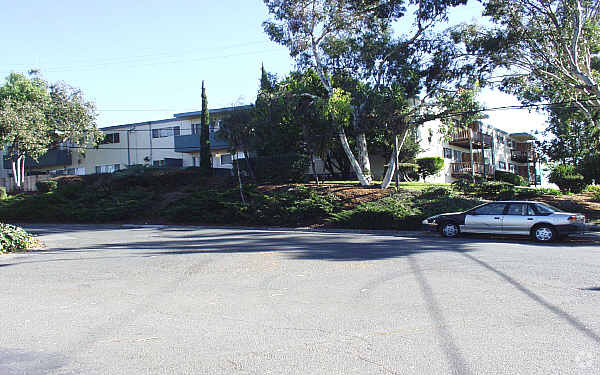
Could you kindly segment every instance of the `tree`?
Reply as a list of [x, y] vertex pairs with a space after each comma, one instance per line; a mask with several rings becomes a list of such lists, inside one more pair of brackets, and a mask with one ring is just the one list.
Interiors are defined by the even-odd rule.
[[477, 68], [489, 74], [500, 71], [502, 76], [490, 80], [505, 91], [516, 95], [525, 103], [537, 103], [543, 101], [559, 102], [564, 103], [565, 108], [580, 111], [595, 128], [597, 136], [599, 130], [600, 108], [599, 62], [600, 42], [600, 28], [598, 24], [600, 14], [600, 0], [485, 0], [484, 5], [484, 16], [490, 17], [494, 24], [490, 27], [467, 25], [459, 28], [455, 34], [455, 39], [466, 43], [466, 53], [476, 57]]
[[[323, 48], [327, 41], [338, 38], [342, 35], [357, 34], [361, 32], [365, 26], [371, 24], [370, 19], [375, 16], [381, 9], [379, 5], [372, 1], [366, 2], [336, 0], [338, 1], [318, 0], [264, 0], [273, 19], [263, 23], [265, 31], [271, 39], [289, 48], [291, 56], [295, 57], [300, 65], [305, 66], [309, 65], [314, 67], [327, 92], [325, 99], [332, 97], [334, 93], [334, 87], [331, 77], [323, 63]], [[366, 167], [357, 160], [351, 149], [343, 126], [336, 124], [339, 139], [357, 177], [362, 185], [370, 185], [370, 178], [365, 175]], [[366, 142], [359, 141], [357, 145], [361, 148], [362, 160], [368, 160], [366, 149]]]
[[9, 75], [6, 82], [0, 89], [0, 144], [6, 147], [7, 155], [12, 161], [13, 178], [17, 187], [21, 188], [24, 178], [26, 157], [30, 157], [36, 161], [48, 151], [49, 147], [67, 143], [80, 148], [84, 153], [86, 146], [94, 146], [102, 136], [95, 123], [96, 116], [94, 104], [85, 100], [81, 91], [61, 82], [50, 84], [44, 80], [35, 72], [31, 72], [29, 78], [23, 74], [13, 73]]
[[211, 159], [210, 142], [210, 130], [209, 126], [210, 122], [207, 99], [204, 81], [202, 81], [202, 92], [201, 97], [202, 99], [201, 119], [200, 142], [200, 167], [207, 173], [209, 173], [212, 167]]
[[416, 159], [416, 163], [419, 167], [418, 172], [424, 180], [429, 176], [434, 175], [441, 171], [444, 165], [444, 160], [440, 157], [425, 157]]

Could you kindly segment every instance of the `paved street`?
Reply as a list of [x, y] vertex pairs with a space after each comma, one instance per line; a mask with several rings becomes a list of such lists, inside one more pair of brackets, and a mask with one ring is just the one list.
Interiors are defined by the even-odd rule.
[[0, 255], [0, 374], [442, 374], [600, 374], [600, 241], [590, 240], [541, 245], [523, 239], [474, 237], [446, 240], [430, 234], [369, 234], [170, 227], [158, 228], [132, 228], [77, 226], [32, 226], [49, 248], [26, 254]]

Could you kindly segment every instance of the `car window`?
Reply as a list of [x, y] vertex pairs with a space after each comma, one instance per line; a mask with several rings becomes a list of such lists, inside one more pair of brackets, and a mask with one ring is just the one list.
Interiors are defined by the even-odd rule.
[[536, 212], [535, 212], [533, 207], [531, 206], [533, 205], [527, 205], [527, 216], [535, 216], [536, 214]]
[[486, 205], [485, 205], [475, 209], [471, 212], [477, 215], [502, 215], [507, 204], [503, 203], [491, 203]]
[[558, 211], [558, 209], [548, 205], [540, 203], [536, 203], [534, 206], [536, 211], [537, 211], [538, 215], [549, 215], [553, 213]]
[[514, 215], [525, 216], [527, 215], [527, 211], [528, 205], [523, 203], [511, 203], [506, 214], [509, 215]]

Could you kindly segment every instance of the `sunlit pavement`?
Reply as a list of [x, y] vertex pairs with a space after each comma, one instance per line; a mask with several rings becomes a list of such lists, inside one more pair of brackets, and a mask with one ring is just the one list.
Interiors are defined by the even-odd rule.
[[468, 374], [600, 374], [600, 237], [592, 235], [551, 245], [536, 244], [526, 239], [477, 236], [446, 240], [434, 234], [321, 232], [187, 227], [30, 226], [48, 246], [42, 251], [0, 256], [0, 374]]

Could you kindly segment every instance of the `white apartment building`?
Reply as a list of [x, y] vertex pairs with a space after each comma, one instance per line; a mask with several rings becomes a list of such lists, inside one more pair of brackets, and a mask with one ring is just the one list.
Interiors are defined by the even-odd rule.
[[[100, 129], [106, 136], [103, 142], [96, 147], [83, 150], [74, 145], [62, 144], [50, 150], [36, 162], [26, 159], [26, 168], [33, 172], [57, 175], [82, 175], [98, 173], [111, 173], [131, 165], [163, 166], [172, 167], [188, 167], [200, 165], [200, 135], [201, 111], [174, 114], [173, 119], [168, 119], [104, 127]], [[210, 146], [212, 157], [213, 169], [232, 170], [234, 159], [244, 157], [241, 152], [232, 155], [229, 144], [217, 136], [222, 117], [234, 108], [209, 109], [210, 119]], [[0, 177], [10, 177], [10, 162], [5, 160], [0, 171]]]
[[432, 157], [436, 156], [444, 158], [444, 169], [437, 175], [426, 178], [428, 182], [450, 183], [465, 175], [473, 175], [481, 177], [493, 178], [496, 171], [512, 172], [525, 178], [532, 185], [541, 185], [542, 181], [539, 161], [534, 151], [533, 142], [536, 138], [528, 133], [510, 133], [486, 124], [478, 123], [447, 136], [440, 133], [440, 121], [432, 121], [419, 128], [418, 135], [423, 150], [417, 157]]

